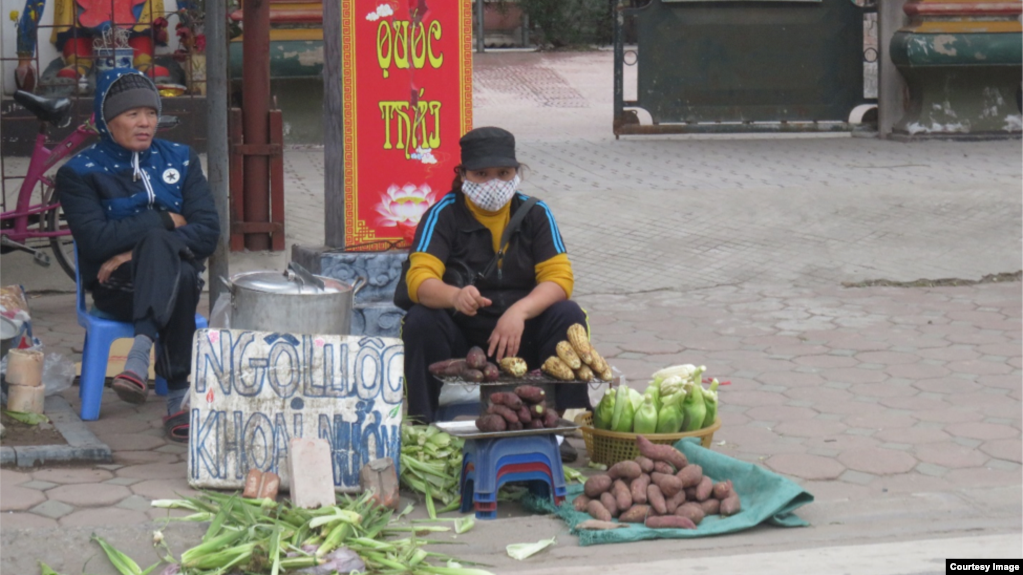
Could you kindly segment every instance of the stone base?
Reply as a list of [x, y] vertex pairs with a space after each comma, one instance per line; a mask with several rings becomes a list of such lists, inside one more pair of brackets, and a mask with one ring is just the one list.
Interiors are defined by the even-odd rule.
[[292, 259], [316, 274], [350, 283], [359, 278], [366, 278], [366, 286], [356, 293], [352, 321], [352, 335], [398, 337], [404, 311], [393, 305], [393, 295], [399, 279], [402, 264], [408, 257], [407, 252], [334, 252], [331, 248], [295, 245], [292, 251]]

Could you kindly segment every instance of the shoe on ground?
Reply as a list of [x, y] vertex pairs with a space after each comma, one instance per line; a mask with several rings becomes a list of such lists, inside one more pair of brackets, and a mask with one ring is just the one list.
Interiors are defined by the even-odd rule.
[[579, 454], [575, 447], [566, 439], [562, 441], [562, 442], [559, 448], [562, 462], [567, 463], [575, 462], [578, 458]]

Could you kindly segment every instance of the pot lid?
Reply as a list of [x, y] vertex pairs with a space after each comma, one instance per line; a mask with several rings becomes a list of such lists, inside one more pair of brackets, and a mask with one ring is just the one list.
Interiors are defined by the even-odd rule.
[[[330, 278], [319, 276], [303, 276], [290, 270], [283, 273], [269, 270], [240, 273], [232, 276], [231, 281], [234, 285], [261, 292], [279, 294], [297, 294], [310, 295], [348, 292], [352, 290], [351, 286]], [[311, 281], [310, 279], [319, 280], [319, 282]]]

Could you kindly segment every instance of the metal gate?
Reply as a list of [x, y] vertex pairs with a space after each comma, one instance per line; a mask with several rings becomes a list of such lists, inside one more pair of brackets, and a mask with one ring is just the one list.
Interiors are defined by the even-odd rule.
[[[615, 28], [615, 135], [702, 132], [806, 131], [850, 130], [849, 113], [858, 105], [877, 101], [864, 97], [864, 13], [875, 9], [858, 5], [851, 0], [652, 0], [640, 6], [629, 6], [626, 0], [618, 0]], [[625, 68], [635, 66], [636, 99], [625, 101]]]

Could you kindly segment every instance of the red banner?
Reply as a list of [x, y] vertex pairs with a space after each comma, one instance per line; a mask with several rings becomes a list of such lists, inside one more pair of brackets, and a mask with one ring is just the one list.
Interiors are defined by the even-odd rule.
[[380, 250], [373, 242], [398, 240], [410, 236], [423, 213], [450, 190], [454, 168], [460, 161], [459, 138], [471, 128], [471, 0], [342, 0], [342, 37], [344, 100], [345, 243], [348, 250]]

